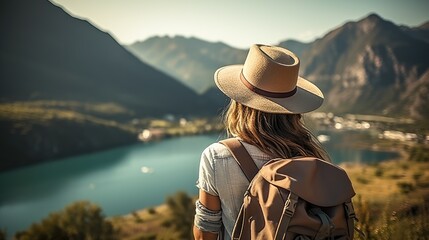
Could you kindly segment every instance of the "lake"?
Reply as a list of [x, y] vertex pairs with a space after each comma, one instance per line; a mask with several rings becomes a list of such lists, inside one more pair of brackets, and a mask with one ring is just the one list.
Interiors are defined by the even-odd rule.
[[[162, 141], [145, 144], [138, 144], [95, 153], [72, 157], [6, 172], [0, 173], [0, 229], [6, 229], [9, 237], [19, 230], [24, 230], [34, 222], [39, 221], [51, 212], [60, 210], [71, 203], [78, 200], [88, 200], [101, 206], [105, 215], [110, 216], [127, 214], [135, 210], [163, 203], [166, 197], [180, 190], [193, 195], [198, 193], [195, 183], [197, 178], [199, 159], [202, 151], [210, 144], [219, 140], [219, 135], [201, 135], [167, 139]], [[338, 163], [343, 161], [352, 162], [372, 163], [398, 157], [397, 153], [353, 149], [335, 148], [335, 142], [341, 141], [341, 136], [332, 135], [328, 144], [325, 146], [334, 162]]]

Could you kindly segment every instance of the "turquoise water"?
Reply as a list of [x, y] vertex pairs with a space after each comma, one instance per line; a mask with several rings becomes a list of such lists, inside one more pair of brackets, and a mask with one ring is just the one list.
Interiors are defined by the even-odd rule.
[[[88, 200], [101, 206], [107, 216], [126, 214], [139, 209], [163, 203], [167, 196], [181, 190], [193, 195], [198, 193], [195, 184], [198, 173], [198, 165], [201, 152], [210, 144], [218, 140], [218, 135], [204, 135], [170, 139], [148, 144], [138, 144], [90, 154], [73, 157], [7, 172], [0, 173], [0, 229], [6, 229], [10, 236], [19, 230], [25, 229], [33, 222], [41, 220], [51, 212], [60, 210], [65, 206], [77, 200]], [[388, 152], [379, 152], [351, 149], [334, 149], [336, 139], [331, 137], [331, 141], [326, 146], [334, 162], [338, 163], [342, 161], [363, 162], [375, 162], [393, 158], [397, 154]]]

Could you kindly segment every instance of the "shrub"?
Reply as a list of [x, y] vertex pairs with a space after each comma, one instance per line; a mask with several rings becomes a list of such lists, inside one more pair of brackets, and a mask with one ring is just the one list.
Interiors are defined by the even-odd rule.
[[409, 193], [415, 189], [414, 185], [412, 183], [406, 182], [398, 182], [397, 185], [398, 186], [401, 193], [405, 194]]
[[130, 239], [127, 240], [155, 240], [157, 239], [157, 235], [154, 233], [144, 233], [136, 237], [134, 237]]
[[429, 162], [429, 148], [422, 145], [418, 145], [411, 148], [409, 152], [409, 160], [413, 161], [422, 162]]
[[195, 206], [192, 198], [188, 196], [185, 192], [179, 192], [174, 195], [167, 198], [166, 202], [171, 211], [171, 215], [164, 224], [167, 226], [170, 225], [179, 235], [181, 239], [192, 239], [192, 231], [193, 221], [195, 213]]
[[0, 240], [6, 240], [7, 238], [7, 234], [5, 230], [1, 229], [0, 230]]
[[[358, 196], [354, 203], [357, 216], [359, 220], [356, 224], [357, 227], [364, 232], [367, 240], [403, 240], [426, 239], [429, 233], [429, 203], [423, 200], [408, 208], [416, 209], [415, 210], [405, 209], [398, 207], [398, 204], [387, 202], [383, 206], [363, 200]], [[362, 240], [355, 230], [355, 239]]]
[[68, 206], [64, 209], [58, 212], [52, 213], [40, 222], [32, 224], [29, 229], [17, 233], [14, 237], [18, 240], [58, 239], [59, 240], [65, 239], [70, 240], [114, 240], [118, 239], [116, 230], [115, 230], [110, 222], [105, 220], [100, 207], [87, 201], [79, 201]]
[[358, 180], [356, 181], [362, 184], [367, 184], [371, 181], [369, 180], [368, 179], [361, 176], [359, 176], [359, 178], [358, 176], [356, 180]]
[[152, 207], [148, 209], [148, 213], [152, 215], [156, 213], [156, 209]]
[[375, 171], [375, 176], [380, 177], [382, 177], [384, 173], [384, 169], [379, 166], [378, 166]]
[[420, 180], [420, 179], [423, 175], [423, 173], [419, 171], [419, 172], [414, 173], [413, 176], [413, 180], [416, 182]]
[[401, 163], [401, 168], [404, 170], [408, 170], [409, 169], [409, 165], [407, 163], [403, 163], [402, 165]]
[[387, 176], [391, 179], [399, 179], [404, 177], [404, 175], [400, 174], [394, 173]]
[[[354, 205], [356, 212], [356, 214], [359, 219], [360, 220], [356, 222], [356, 227], [362, 231], [369, 239], [371, 235], [371, 226], [374, 220], [373, 219], [372, 212], [374, 211], [371, 211], [370, 206], [368, 202], [362, 200], [361, 196], [358, 195], [354, 200]], [[359, 235], [357, 231], [355, 231], [355, 238], [359, 240]]]
[[139, 215], [137, 211], [133, 211], [132, 214], [134, 218], [134, 221], [137, 223], [142, 223], [143, 221], [143, 220], [140, 215]]

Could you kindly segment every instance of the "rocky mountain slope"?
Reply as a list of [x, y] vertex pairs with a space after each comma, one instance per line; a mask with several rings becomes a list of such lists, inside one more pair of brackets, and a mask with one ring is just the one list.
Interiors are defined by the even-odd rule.
[[348, 112], [378, 114], [386, 114], [392, 116], [405, 115], [413, 118], [422, 119], [428, 116], [427, 110], [423, 109], [421, 104], [428, 101], [427, 95], [429, 80], [429, 56], [425, 53], [429, 52], [429, 44], [411, 36], [392, 23], [374, 14], [356, 22], [349, 22], [325, 35], [324, 37], [313, 42], [310, 47], [305, 50], [302, 56], [303, 70], [301, 74], [322, 87], [326, 96], [326, 102], [324, 109], [337, 112]]
[[[355, 22], [349, 22], [333, 30], [313, 42], [303, 43], [293, 40], [282, 41], [278, 45], [288, 48], [296, 53], [301, 59], [301, 75], [314, 82], [321, 87], [325, 94], [326, 100], [321, 110], [337, 113], [382, 114], [393, 116], [404, 116], [422, 120], [429, 118], [429, 110], [426, 106], [429, 102], [429, 65], [428, 22], [416, 27], [398, 26], [391, 22], [386, 20], [375, 14], [371, 14]], [[197, 67], [198, 73], [185, 64], [193, 66], [197, 63], [209, 61], [209, 56], [219, 53], [227, 55], [228, 51], [230, 58], [223, 57], [218, 60], [217, 66], [243, 62], [245, 51], [239, 49], [225, 48], [223, 44], [206, 42], [200, 40], [176, 37], [172, 38], [152, 38], [127, 47], [144, 61], [154, 65], [162, 65], [168, 58], [177, 63], [181, 59], [186, 62], [179, 65], [165, 63], [160, 69], [176, 77], [187, 84], [199, 93], [204, 92], [207, 99], [215, 99], [219, 105], [225, 103], [225, 97], [213, 90], [202, 88], [200, 86], [213, 87], [214, 83], [211, 77], [216, 69], [215, 64], [210, 68]], [[195, 42], [205, 46], [204, 54], [198, 54], [202, 50], [196, 46]], [[152, 57], [156, 52], [163, 56], [158, 59]], [[139, 48], [131, 47], [139, 45]]]

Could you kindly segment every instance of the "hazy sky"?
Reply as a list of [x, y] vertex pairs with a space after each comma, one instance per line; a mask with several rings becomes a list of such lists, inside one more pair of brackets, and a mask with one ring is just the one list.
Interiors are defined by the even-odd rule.
[[60, 5], [73, 15], [80, 18], [87, 19], [99, 28], [110, 33], [122, 44], [127, 44], [153, 36], [175, 35], [192, 36], [211, 41], [221, 41], [236, 47], [246, 48], [255, 43], [274, 44], [287, 39], [295, 39], [303, 41], [310, 41], [322, 36], [330, 30], [348, 21], [355, 21], [373, 12], [378, 14], [382, 17], [395, 23], [411, 26], [416, 26], [429, 20], [429, 0], [294, 0], [217, 0], [213, 1], [197, 0], [50, 0]]

